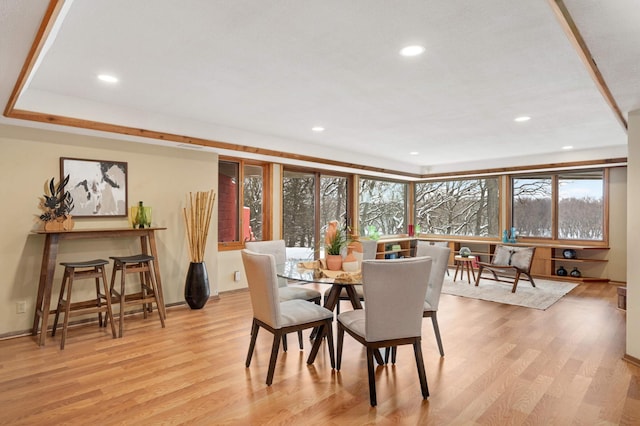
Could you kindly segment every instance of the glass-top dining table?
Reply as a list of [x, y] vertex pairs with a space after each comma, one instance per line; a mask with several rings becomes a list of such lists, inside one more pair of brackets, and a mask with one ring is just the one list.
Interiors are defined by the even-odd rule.
[[[276, 265], [277, 271], [277, 276], [288, 280], [295, 281], [299, 284], [309, 283], [330, 284], [331, 288], [329, 293], [325, 300], [324, 307], [333, 311], [339, 301], [340, 293], [344, 288], [354, 309], [362, 309], [362, 305], [359, 298], [353, 286], [363, 284], [361, 272], [328, 271], [319, 267], [318, 261], [291, 261]], [[378, 349], [374, 350], [374, 356], [378, 365], [383, 365], [384, 361]], [[316, 330], [311, 333], [311, 338], [315, 338]]]
[[330, 284], [331, 288], [326, 298], [324, 307], [333, 311], [339, 301], [340, 293], [344, 288], [354, 309], [361, 309], [362, 307], [359, 297], [353, 286], [362, 284], [362, 276], [360, 272], [329, 271], [324, 269], [319, 268], [317, 261], [291, 261], [277, 265], [277, 275], [291, 281], [296, 281], [300, 284], [309, 283]]

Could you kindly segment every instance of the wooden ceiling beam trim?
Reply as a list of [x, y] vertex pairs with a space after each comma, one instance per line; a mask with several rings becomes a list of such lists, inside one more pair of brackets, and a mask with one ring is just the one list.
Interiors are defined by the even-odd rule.
[[378, 173], [402, 176], [415, 179], [423, 177], [419, 174], [369, 166], [365, 165], [285, 152], [262, 148], [206, 139], [125, 126], [69, 117], [23, 110], [13, 109], [6, 115], [7, 117], [26, 120], [106, 132], [153, 139], [197, 146], [204, 146], [217, 149], [222, 149], [261, 155], [314, 163]]
[[551, 7], [568, 37], [587, 69], [594, 82], [617, 119], [626, 131], [628, 130], [628, 125], [623, 113], [618, 106], [595, 62], [589, 49], [580, 33], [563, 0], [548, 0]]
[[25, 61], [15, 84], [4, 111], [4, 115], [8, 117], [10, 112], [15, 108], [15, 105], [26, 83], [28, 78], [35, 66], [38, 58], [51, 32], [64, 3], [64, 0], [50, 0], [49, 4]]

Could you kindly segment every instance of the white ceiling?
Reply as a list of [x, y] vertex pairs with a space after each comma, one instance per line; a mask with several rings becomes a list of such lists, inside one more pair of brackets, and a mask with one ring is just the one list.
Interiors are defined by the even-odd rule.
[[[66, 2], [58, 31], [53, 31], [27, 86], [15, 105], [19, 109], [327, 159], [406, 173], [436, 173], [579, 160], [626, 157], [627, 132], [598, 89], [551, 7], [546, 0], [428, 0], [295, 0], [76, 0]], [[623, 116], [640, 106], [640, 5], [637, 0], [568, 0], [564, 1]], [[0, 103], [8, 101], [48, 5], [46, 0], [0, 0]], [[421, 57], [403, 58], [397, 52], [408, 43], [425, 45], [427, 51]], [[62, 127], [2, 117], [1, 122], [58, 129]], [[95, 79], [99, 73], [111, 73], [121, 80], [111, 87]], [[524, 114], [532, 120], [516, 124], [513, 119]], [[315, 124], [327, 128], [322, 134], [310, 131]], [[561, 149], [569, 144], [575, 148], [569, 152]]]

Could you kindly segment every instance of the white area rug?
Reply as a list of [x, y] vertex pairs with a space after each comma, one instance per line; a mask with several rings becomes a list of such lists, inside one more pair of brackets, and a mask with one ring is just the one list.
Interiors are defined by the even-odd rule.
[[442, 293], [447, 294], [483, 300], [544, 310], [550, 307], [578, 285], [569, 282], [534, 279], [536, 287], [532, 287], [530, 282], [522, 279], [519, 281], [516, 293], [511, 293], [512, 286], [510, 283], [493, 281], [488, 279], [481, 279], [478, 287], [476, 287], [474, 281], [470, 285], [466, 279], [462, 280], [453, 281], [453, 274], [450, 270], [451, 276], [445, 277]]

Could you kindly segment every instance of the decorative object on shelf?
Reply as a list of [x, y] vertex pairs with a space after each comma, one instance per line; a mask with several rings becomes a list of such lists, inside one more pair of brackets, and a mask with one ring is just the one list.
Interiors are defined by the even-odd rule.
[[409, 224], [408, 227], [408, 235], [409, 237], [413, 237], [414, 235], [414, 226], [413, 224]]
[[515, 227], [512, 227], [509, 241], [511, 243], [517, 243], [517, 231]]
[[572, 271], [568, 274], [572, 277], [577, 278], [581, 277], [581, 272], [576, 268], [578, 267], [574, 267]]
[[342, 230], [338, 226], [338, 221], [334, 220], [328, 223], [327, 230], [325, 236], [325, 256], [328, 270], [340, 270], [342, 267], [342, 257], [341, 253], [346, 241]]
[[69, 230], [73, 229], [74, 222], [70, 213], [74, 208], [73, 199], [69, 191], [65, 191], [65, 187], [69, 180], [69, 174], [56, 186], [54, 177], [49, 181], [48, 190], [49, 193], [43, 195], [40, 206], [45, 212], [38, 217], [44, 222], [44, 229], [47, 231], [56, 231]]
[[563, 250], [563, 257], [566, 259], [576, 259], [577, 255], [575, 250], [571, 249], [567, 249]]
[[504, 243], [509, 243], [508, 232], [505, 228], [505, 230], [503, 230], [502, 241]]
[[126, 217], [128, 211], [127, 162], [78, 159], [60, 157], [61, 176], [69, 175], [68, 189], [77, 203], [74, 215], [76, 217]]
[[138, 205], [130, 207], [130, 213], [129, 217], [133, 228], [151, 228], [152, 209], [151, 207], [143, 205], [143, 201], [139, 201]]
[[471, 254], [471, 250], [467, 247], [461, 247], [459, 251], [459, 255], [466, 258], [467, 256], [468, 258]]
[[567, 276], [568, 274], [567, 270], [562, 266], [560, 266], [556, 271], [556, 275], [559, 276]]
[[187, 302], [192, 309], [201, 309], [208, 301], [210, 294], [210, 290], [208, 276], [204, 260], [204, 256], [211, 217], [215, 200], [215, 192], [212, 190], [208, 192], [198, 192], [194, 195], [189, 192], [189, 205], [183, 211], [187, 235], [187, 239], [189, 247], [190, 263], [185, 284], [184, 297]]

